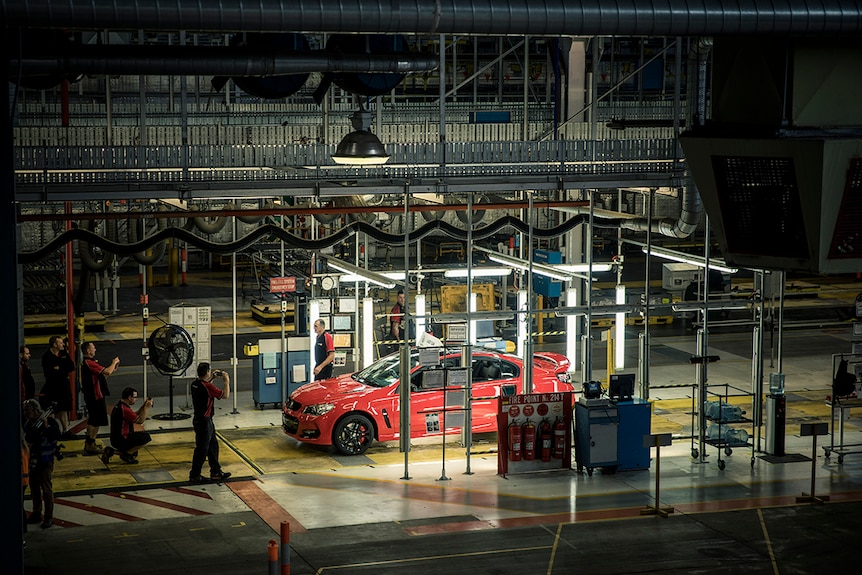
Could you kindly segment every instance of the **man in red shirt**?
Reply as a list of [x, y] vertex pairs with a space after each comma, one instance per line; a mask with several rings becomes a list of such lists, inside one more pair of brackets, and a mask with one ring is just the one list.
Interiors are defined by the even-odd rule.
[[[197, 368], [198, 378], [191, 383], [190, 388], [194, 412], [193, 423], [195, 434], [195, 447], [192, 460], [192, 466], [189, 479], [193, 483], [203, 483], [207, 480], [201, 475], [204, 461], [208, 460], [210, 471], [210, 481], [220, 481], [229, 478], [231, 473], [222, 471], [219, 459], [219, 446], [212, 419], [214, 411], [214, 399], [227, 399], [230, 394], [230, 382], [228, 373], [220, 370], [210, 371], [210, 364], [202, 361]], [[222, 379], [222, 388], [218, 387], [211, 382], [217, 377]]]
[[118, 357], [114, 357], [110, 365], [102, 366], [95, 357], [96, 347], [93, 341], [83, 343], [82, 347], [83, 361], [81, 368], [81, 389], [88, 412], [87, 433], [85, 440], [84, 451], [85, 455], [99, 454], [103, 451], [97, 446], [96, 441], [100, 426], [109, 425], [105, 398], [110, 394], [107, 384], [107, 377], [113, 374], [118, 367], [120, 361]]
[[137, 457], [138, 449], [151, 441], [150, 435], [141, 429], [136, 429], [136, 425], [142, 425], [146, 419], [148, 410], [153, 406], [152, 399], [147, 398], [139, 409], [134, 409], [138, 396], [137, 390], [131, 387], [127, 387], [122, 392], [120, 401], [116, 404], [111, 413], [110, 432], [112, 444], [106, 447], [101, 457], [102, 461], [107, 465], [115, 452], [119, 453], [120, 458], [127, 463], [133, 464], [138, 462]]
[[404, 334], [403, 329], [403, 325], [405, 302], [405, 296], [403, 290], [399, 290], [397, 294], [397, 300], [390, 312], [390, 333], [394, 340], [403, 340]]
[[325, 328], [325, 322], [319, 319], [314, 322], [313, 328], [317, 336], [315, 347], [315, 365], [313, 372], [315, 376], [315, 380], [324, 380], [332, 377], [335, 352], [334, 341], [332, 336]]

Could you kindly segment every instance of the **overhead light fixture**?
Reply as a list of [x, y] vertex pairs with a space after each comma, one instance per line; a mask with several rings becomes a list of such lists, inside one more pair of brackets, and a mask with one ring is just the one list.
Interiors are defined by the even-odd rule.
[[555, 268], [561, 270], [574, 273], [577, 272], [587, 273], [596, 272], [604, 272], [611, 271], [615, 264], [611, 263], [594, 263], [590, 264], [585, 263], [575, 264], [558, 264], [554, 265]]
[[369, 131], [372, 121], [372, 116], [370, 112], [361, 107], [351, 115], [351, 124], [354, 130], [346, 135], [338, 145], [332, 158], [337, 164], [348, 165], [380, 165], [386, 163], [390, 157], [386, 152], [383, 145], [377, 136]]
[[465, 268], [449, 269], [444, 272], [444, 277], [451, 278], [465, 278], [469, 275], [473, 277], [502, 277], [510, 274], [512, 270], [510, 267], [478, 267], [469, 269]]
[[549, 265], [535, 262], [531, 262], [518, 258], [499, 253], [485, 248], [477, 247], [473, 248], [486, 253], [489, 260], [506, 265], [513, 268], [528, 271], [554, 279], [562, 281], [569, 281], [577, 277], [583, 277], [576, 274], [563, 271]]
[[394, 288], [397, 283], [393, 280], [382, 275], [348, 263], [342, 260], [332, 259], [327, 259], [327, 265], [332, 268], [338, 271], [356, 276], [367, 282], [381, 286], [390, 289]]
[[[642, 251], [644, 254], [651, 253], [651, 254], [664, 259], [697, 266], [703, 268], [707, 268], [707, 262], [705, 258], [701, 257], [674, 251], [663, 248], [642, 246]], [[733, 274], [738, 272], [738, 268], [729, 267], [723, 260], [710, 259], [708, 265], [709, 268], [725, 273]]]

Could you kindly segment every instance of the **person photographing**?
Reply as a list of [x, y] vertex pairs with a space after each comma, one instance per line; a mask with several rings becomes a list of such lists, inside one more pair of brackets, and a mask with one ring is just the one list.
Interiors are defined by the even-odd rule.
[[[219, 460], [219, 444], [216, 436], [212, 418], [214, 413], [214, 400], [230, 398], [230, 379], [227, 372], [219, 370], [211, 371], [209, 362], [201, 362], [197, 368], [197, 378], [191, 383], [190, 388], [194, 412], [193, 421], [193, 427], [195, 434], [195, 443], [189, 480], [193, 483], [203, 483], [207, 481], [201, 474], [204, 462], [208, 461], [210, 473], [209, 478], [212, 481], [223, 481], [232, 475], [222, 470]], [[215, 379], [221, 379], [221, 387], [214, 384]]]
[[139, 395], [135, 388], [127, 387], [122, 392], [120, 401], [112, 409], [110, 419], [110, 433], [111, 445], [106, 446], [100, 459], [106, 466], [115, 452], [119, 454], [120, 459], [129, 464], [137, 464], [138, 449], [151, 441], [150, 434], [135, 426], [142, 426], [153, 403], [152, 398], [147, 398], [139, 408], [135, 409]]

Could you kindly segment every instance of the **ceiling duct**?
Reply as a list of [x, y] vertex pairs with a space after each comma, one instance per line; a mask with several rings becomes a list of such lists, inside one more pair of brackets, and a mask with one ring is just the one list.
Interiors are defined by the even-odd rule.
[[468, 3], [457, 0], [418, 0], [408, 3], [362, 0], [352, 3], [335, 0], [226, 0], [219, 2], [202, 2], [198, 0], [176, 0], [168, 4], [149, 0], [63, 0], [1, 0], [0, 19], [6, 27], [111, 30], [253, 31], [258, 32], [308, 31], [331, 32], [446, 34], [529, 35], [583, 35], [724, 36], [772, 34], [787, 37], [794, 35], [836, 36], [858, 34], [862, 29], [862, 5], [844, 0], [801, 0], [783, 3], [772, 0], [751, 0], [744, 2], [661, 0], [610, 3], [605, 0], [581, 0], [577, 2], [529, 2], [525, 0], [492, 0]]
[[714, 41], [712, 120], [680, 137], [680, 142], [726, 261], [736, 266], [826, 274], [857, 272], [862, 268], [862, 235], [854, 211], [862, 209], [862, 113], [856, 102], [862, 87], [862, 49], [855, 44], [838, 40], [789, 39], [781, 42], [752, 38], [725, 38]]
[[[302, 74], [290, 74], [266, 76], [234, 76], [234, 83], [245, 92], [251, 95], [268, 99], [275, 99], [287, 97], [299, 91], [308, 79], [310, 72], [306, 72]], [[260, 49], [282, 54], [295, 53], [306, 53], [310, 51], [310, 46], [306, 37], [301, 34], [266, 34], [245, 33], [235, 35], [231, 41], [231, 45]], [[225, 76], [213, 77], [212, 84], [219, 91], [228, 80]]]
[[55, 52], [49, 48], [35, 49], [19, 56], [12, 52], [10, 72], [16, 78], [20, 70], [21, 77], [44, 77], [75, 74], [98, 75], [205, 75], [238, 77], [259, 76], [263, 77], [316, 72], [381, 72], [398, 73], [435, 70], [439, 63], [436, 57], [423, 53], [376, 55], [360, 54], [356, 55], [334, 54], [318, 50], [305, 53], [278, 53], [262, 48], [245, 46], [233, 47], [198, 46], [136, 45], [71, 45]]

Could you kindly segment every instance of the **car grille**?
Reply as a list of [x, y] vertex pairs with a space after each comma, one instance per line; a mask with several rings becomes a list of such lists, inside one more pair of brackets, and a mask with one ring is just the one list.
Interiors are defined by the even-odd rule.
[[287, 409], [290, 411], [296, 412], [300, 412], [302, 405], [298, 402], [292, 399], [289, 399], [287, 403]]

